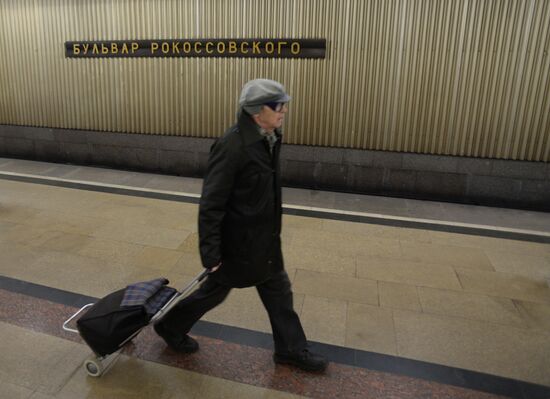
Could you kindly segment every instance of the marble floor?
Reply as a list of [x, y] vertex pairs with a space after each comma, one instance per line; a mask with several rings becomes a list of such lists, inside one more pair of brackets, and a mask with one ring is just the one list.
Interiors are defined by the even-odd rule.
[[284, 188], [283, 247], [286, 267], [293, 285], [295, 306], [312, 346], [328, 356], [332, 363], [324, 375], [309, 374], [273, 364], [269, 320], [254, 289], [233, 290], [225, 302], [204, 317], [192, 332], [202, 346], [198, 353], [190, 356], [172, 354], [148, 327], [125, 351], [110, 371], [100, 379], [87, 377], [81, 365], [91, 350], [77, 336], [63, 331], [60, 323], [86, 301], [93, 301], [130, 283], [164, 276], [178, 289], [202, 270], [197, 248], [197, 198], [201, 188], [200, 179], [0, 158], [0, 354], [0, 398], [97, 398], [113, 397], [270, 398], [297, 397], [334, 398], [490, 398], [495, 397], [550, 398], [550, 214], [537, 212]]

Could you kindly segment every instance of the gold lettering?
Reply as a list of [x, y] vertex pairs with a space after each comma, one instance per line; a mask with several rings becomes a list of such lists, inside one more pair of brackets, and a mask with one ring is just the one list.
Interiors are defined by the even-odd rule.
[[104, 43], [102, 43], [101, 46], [101, 53], [104, 54], [108, 54], [109, 52], [109, 47], [104, 45]]
[[281, 41], [279, 42], [278, 43], [278, 53], [280, 56], [281, 52], [281, 48], [288, 43], [285, 41]]
[[98, 48], [97, 44], [93, 44], [93, 46], [92, 53], [95, 54], [99, 54], [99, 46]]
[[217, 47], [217, 49], [218, 53], [223, 54], [225, 51], [225, 43], [223, 42], [218, 42]]
[[200, 42], [195, 42], [194, 47], [194, 52], [198, 54], [202, 52], [203, 51], [198, 49], [201, 47], [202, 47], [202, 43]]
[[[248, 51], [248, 46], [249, 46], [248, 42], [243, 41], [241, 44], [240, 48], [241, 52], [241, 53], [246, 54], [250, 51]], [[245, 47], [247, 48], [245, 52]]]
[[300, 43], [296, 42], [293, 42], [291, 46], [291, 51], [293, 55], [299, 54], [301, 49], [300, 47]]
[[129, 52], [129, 51], [128, 47], [126, 43], [123, 43], [122, 47], [121, 54], [128, 54]]
[[80, 53], [80, 49], [78, 44], [73, 44], [73, 54], [75, 54], [75, 55]]
[[207, 42], [206, 47], [206, 52], [210, 54], [213, 53], [213, 49], [212, 51], [211, 48], [214, 44], [211, 42]]
[[253, 42], [253, 54], [261, 54], [260, 47], [259, 49], [260, 42], [255, 42], [257, 41]]
[[233, 41], [230, 41], [229, 44], [229, 48], [228, 50], [230, 54], [235, 54], [237, 51], [237, 43]]
[[113, 54], [117, 54], [119, 50], [118, 47], [117, 43], [113, 43], [115, 42], [111, 43], [111, 53]]
[[272, 42], [267, 42], [265, 46], [265, 49], [268, 54], [272, 54], [274, 51], [274, 43]]
[[153, 42], [152, 41], [151, 48], [151, 52], [153, 55], [155, 51], [158, 50], [159, 45], [157, 44], [159, 43]]
[[170, 47], [169, 43], [165, 42], [163, 42], [161, 48], [162, 48], [162, 52], [165, 54], [166, 54], [170, 51]]
[[175, 53], [179, 54], [180, 52], [180, 51], [179, 47], [178, 47], [180, 43], [179, 42], [175, 42], [173, 43], [172, 44], [172, 53]]
[[183, 46], [183, 50], [185, 53], [189, 53], [191, 50], [191, 43], [189, 42], [184, 42]]
[[85, 54], [87, 54], [89, 49], [89, 46], [91, 45], [87, 44], [83, 44], [84, 55]]
[[132, 54], [136, 52], [138, 50], [139, 46], [140, 45], [136, 42], [132, 42], [131, 46], [132, 52]]

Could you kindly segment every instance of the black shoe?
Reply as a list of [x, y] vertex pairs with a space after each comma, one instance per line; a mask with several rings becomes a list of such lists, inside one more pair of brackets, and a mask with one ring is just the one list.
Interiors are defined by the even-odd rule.
[[279, 353], [274, 353], [273, 358], [274, 362], [280, 364], [288, 364], [296, 366], [301, 369], [307, 371], [324, 371], [329, 363], [324, 356], [310, 352], [307, 348], [299, 352], [283, 354]]
[[183, 353], [194, 353], [199, 349], [199, 345], [197, 341], [192, 338], [188, 335], [182, 335], [171, 331], [167, 329], [164, 325], [160, 323], [155, 323], [154, 328], [155, 332], [161, 337], [162, 337], [168, 346], [175, 351]]

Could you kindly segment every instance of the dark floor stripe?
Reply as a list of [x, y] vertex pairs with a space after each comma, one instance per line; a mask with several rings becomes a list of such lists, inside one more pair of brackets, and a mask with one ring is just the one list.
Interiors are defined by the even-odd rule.
[[434, 223], [402, 220], [378, 218], [367, 216], [342, 214], [309, 210], [294, 209], [284, 208], [285, 214], [318, 218], [381, 225], [395, 227], [409, 228], [463, 234], [515, 240], [542, 243], [550, 243], [550, 237], [537, 235], [514, 232], [484, 229], [480, 228], [449, 225], [443, 225]]
[[[479, 228], [437, 224], [433, 223], [390, 219], [384, 219], [366, 216], [343, 214], [337, 212], [296, 209], [283, 206], [283, 214], [334, 220], [398, 227], [419, 229], [463, 234], [541, 243], [550, 243], [550, 237], [538, 235], [494, 230], [488, 230]], [[188, 196], [146, 191], [137, 189], [129, 189], [99, 186], [92, 184], [50, 180], [37, 177], [5, 175], [0, 172], [0, 179], [53, 186], [91, 191], [148, 198], [196, 204], [200, 202], [198, 198]]]
[[80, 307], [90, 303], [94, 303], [98, 300], [97, 298], [71, 292], [25, 281], [0, 275], [0, 288], [12, 292], [19, 293], [34, 297], [69, 306]]
[[[472, 371], [360, 350], [315, 342], [311, 342], [312, 349], [325, 355], [333, 362], [365, 369], [396, 374], [488, 393], [523, 399], [550, 399], [550, 388], [534, 384]], [[246, 346], [273, 350], [271, 334], [204, 321], [199, 321], [193, 328], [192, 333], [202, 336]], [[0, 289], [42, 299], [76, 308], [88, 303], [97, 301], [97, 298], [91, 297], [28, 282], [0, 275]]]
[[200, 200], [194, 197], [178, 195], [134, 189], [129, 189], [114, 187], [102, 186], [85, 183], [51, 180], [38, 177], [8, 175], [0, 173], [0, 178], [6, 180], [24, 182], [65, 188], [69, 188], [89, 191], [123, 195], [149, 198], [197, 204]]

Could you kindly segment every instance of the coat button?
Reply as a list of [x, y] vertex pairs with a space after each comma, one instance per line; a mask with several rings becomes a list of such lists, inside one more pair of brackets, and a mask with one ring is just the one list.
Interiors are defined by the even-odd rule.
[[272, 264], [273, 263], [271, 259], [270, 261], [269, 259], [268, 264]]

